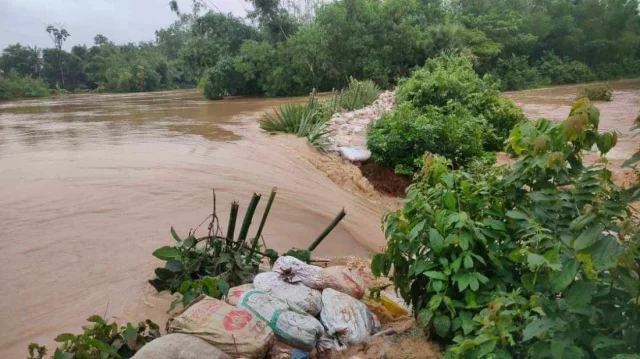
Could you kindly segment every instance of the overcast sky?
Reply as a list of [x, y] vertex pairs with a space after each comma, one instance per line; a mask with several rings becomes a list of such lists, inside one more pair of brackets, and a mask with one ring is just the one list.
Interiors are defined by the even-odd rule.
[[[4, 49], [7, 45], [19, 42], [24, 45], [44, 47], [52, 47], [52, 42], [45, 30], [47, 24], [62, 24], [71, 35], [63, 46], [68, 50], [74, 45], [81, 44], [92, 45], [95, 34], [102, 34], [117, 44], [153, 40], [155, 30], [169, 25], [177, 19], [176, 15], [170, 11], [168, 4], [169, 0], [0, 0], [0, 49]], [[249, 5], [245, 0], [207, 0], [224, 13], [230, 12], [236, 15], [244, 16]], [[191, 0], [178, 0], [181, 9], [190, 10]]]

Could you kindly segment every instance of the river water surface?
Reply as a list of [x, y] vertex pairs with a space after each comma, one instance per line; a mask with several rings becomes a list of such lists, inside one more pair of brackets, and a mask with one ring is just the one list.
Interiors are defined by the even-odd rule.
[[48, 344], [52, 353], [52, 338], [60, 332], [78, 332], [86, 317], [94, 313], [122, 317], [154, 290], [146, 283], [159, 263], [150, 253], [156, 248], [172, 242], [168, 229], [171, 225], [184, 236], [211, 212], [211, 190], [215, 187], [222, 223], [226, 223], [229, 203], [235, 198], [241, 201], [241, 217], [253, 191], [264, 194], [256, 219], [260, 216], [271, 188], [278, 187], [279, 191], [263, 234], [268, 245], [279, 251], [295, 246], [306, 247], [344, 206], [348, 216], [315, 251], [317, 255], [365, 255], [383, 245], [379, 218], [385, 206], [373, 196], [335, 184], [330, 178], [336, 169], [318, 170], [311, 159], [320, 157], [303, 142], [261, 133], [257, 125], [258, 113], [292, 99], [233, 99], [213, 102], [204, 100], [198, 91], [173, 91], [158, 93], [113, 95], [85, 95], [56, 99], [0, 103], [0, 284], [2, 291], [0, 298], [0, 358], [26, 358], [28, 342]]

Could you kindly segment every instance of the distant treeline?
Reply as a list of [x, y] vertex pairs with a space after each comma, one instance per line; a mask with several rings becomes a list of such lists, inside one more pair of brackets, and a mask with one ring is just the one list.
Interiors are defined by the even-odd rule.
[[[200, 85], [208, 98], [218, 98], [228, 95], [305, 95], [313, 88], [323, 91], [344, 87], [350, 77], [373, 80], [382, 87], [393, 86], [399, 77], [407, 76], [411, 70], [441, 52], [472, 54], [476, 71], [481, 75], [490, 74], [500, 80], [502, 88], [506, 90], [636, 76], [640, 76], [640, 20], [637, 0], [344, 0], [325, 3], [310, 0], [286, 1], [252, 1], [254, 9], [244, 18], [207, 10], [207, 2], [194, 0], [192, 9], [183, 13], [174, 1], [169, 3], [180, 19], [169, 27], [156, 31], [156, 41], [137, 44], [116, 45], [101, 35], [97, 35], [93, 46], [75, 46], [68, 52], [57, 48], [43, 49], [15, 44], [4, 49], [0, 61], [0, 67], [4, 72], [0, 90], [10, 75], [40, 79], [50, 88], [59, 87], [68, 90], [85, 89], [114, 92], [150, 91]], [[315, 4], [315, 11], [309, 11], [309, 3]]]

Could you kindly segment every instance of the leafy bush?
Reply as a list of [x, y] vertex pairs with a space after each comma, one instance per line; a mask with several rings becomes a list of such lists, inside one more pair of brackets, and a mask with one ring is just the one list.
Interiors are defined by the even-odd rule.
[[466, 109], [459, 105], [452, 105], [442, 108], [431, 106], [420, 110], [410, 103], [402, 103], [394, 111], [386, 113], [378, 120], [372, 123], [368, 132], [367, 145], [374, 155], [377, 163], [393, 167], [396, 173], [408, 175], [412, 175], [420, 169], [422, 156], [425, 152], [440, 153], [458, 164], [466, 163], [469, 159], [481, 155], [483, 151], [483, 141], [484, 131], [487, 127], [486, 123], [482, 117], [475, 117]]
[[340, 108], [345, 110], [352, 111], [363, 108], [373, 103], [378, 97], [380, 89], [373, 81], [369, 80], [359, 81], [350, 77], [349, 86], [340, 92], [339, 101]]
[[[87, 319], [91, 324], [83, 327], [83, 333], [78, 335], [67, 333], [60, 334], [54, 339], [62, 345], [54, 351], [53, 359], [125, 359], [130, 358], [147, 343], [159, 337], [160, 333], [159, 326], [151, 321], [140, 322], [137, 326], [132, 326], [130, 322], [125, 326], [118, 327], [116, 323], [107, 320], [95, 314]], [[43, 359], [47, 352], [46, 347], [33, 343], [28, 346], [29, 354], [29, 359]]]
[[20, 98], [28, 98], [47, 97], [49, 94], [46, 84], [41, 80], [32, 78], [28, 76], [21, 76], [13, 69], [4, 77], [0, 76], [0, 100], [6, 100]]
[[501, 89], [504, 90], [521, 90], [534, 87], [539, 87], [551, 84], [551, 79], [542, 77], [537, 68], [530, 65], [528, 56], [517, 56], [513, 53], [511, 57], [501, 58], [497, 59], [497, 65], [494, 74], [500, 81]]
[[547, 52], [538, 62], [538, 70], [542, 76], [550, 79], [553, 84], [568, 84], [593, 81], [595, 77], [589, 66], [581, 62], [567, 59], [563, 59], [551, 52]]
[[281, 132], [294, 134], [300, 137], [307, 137], [308, 141], [316, 148], [321, 150], [328, 145], [328, 141], [329, 131], [326, 127], [326, 123], [333, 114], [331, 107], [319, 103], [315, 97], [315, 93], [311, 93], [307, 104], [286, 104], [281, 106], [272, 113], [265, 113], [260, 121], [260, 126], [263, 130], [273, 132]]
[[582, 92], [578, 96], [578, 98], [587, 98], [592, 101], [611, 101], [612, 99], [613, 91], [610, 85], [606, 84], [602, 85], [596, 85], [584, 88]]
[[471, 61], [463, 56], [442, 55], [437, 58], [428, 60], [424, 67], [415, 71], [412, 77], [401, 80], [396, 91], [397, 108], [370, 126], [368, 134], [368, 146], [372, 153], [373, 159], [378, 163], [391, 166], [399, 173], [411, 175], [420, 169], [425, 151], [441, 155], [449, 159], [456, 165], [464, 165], [474, 158], [482, 155], [483, 150], [500, 150], [509, 132], [514, 125], [525, 118], [523, 113], [511, 100], [500, 97], [496, 82], [489, 76], [479, 77], [474, 70]]
[[556, 123], [542, 119], [535, 122], [522, 122], [513, 129], [508, 143], [519, 158], [513, 167], [478, 166], [474, 171], [451, 170], [449, 160], [428, 154], [425, 158], [420, 181], [410, 188], [403, 209], [385, 215], [384, 224], [388, 245], [385, 253], [376, 255], [371, 264], [375, 275], [389, 275], [405, 300], [412, 305], [420, 326], [448, 346], [445, 358], [634, 358], [640, 349], [640, 302], [640, 227], [628, 204], [640, 198], [640, 185], [622, 190], [611, 181], [611, 173], [603, 163], [584, 168], [580, 152], [596, 144], [603, 155], [617, 143], [615, 133], [598, 133], [599, 111], [586, 100], [576, 102], [567, 121]]

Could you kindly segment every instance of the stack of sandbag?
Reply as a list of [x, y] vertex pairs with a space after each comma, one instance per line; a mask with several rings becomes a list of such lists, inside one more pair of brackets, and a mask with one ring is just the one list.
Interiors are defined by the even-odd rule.
[[168, 334], [152, 341], [141, 348], [131, 359], [225, 359], [232, 359], [230, 356], [207, 342], [197, 337], [184, 334]]
[[252, 290], [245, 292], [241, 297], [237, 307], [245, 309], [256, 317], [262, 320], [269, 325], [280, 341], [293, 347], [306, 351], [310, 351], [317, 347], [323, 348], [325, 339], [323, 338], [325, 333], [324, 328], [320, 322], [312, 316], [294, 307], [289, 306], [287, 303], [273, 296], [258, 290]]
[[291, 283], [285, 281], [285, 277], [275, 272], [259, 273], [254, 279], [253, 285], [258, 290], [275, 297], [287, 303], [291, 307], [301, 310], [313, 316], [317, 316], [320, 312], [322, 308], [322, 296], [320, 291], [306, 286], [301, 282]]
[[328, 335], [336, 338], [341, 346], [356, 344], [364, 342], [368, 337], [376, 332], [379, 328], [379, 323], [375, 317], [365, 304], [349, 295], [340, 292], [330, 288], [322, 291], [323, 304], [323, 308], [319, 317], [327, 330]]
[[178, 315], [170, 319], [167, 324], [167, 332], [187, 334], [203, 339], [223, 352], [234, 358], [243, 358], [256, 359], [263, 358], [267, 352], [273, 345], [275, 341], [275, 336], [272, 330], [262, 318], [256, 318], [253, 314], [246, 310], [229, 305], [222, 301], [209, 297], [202, 296], [191, 303]]

